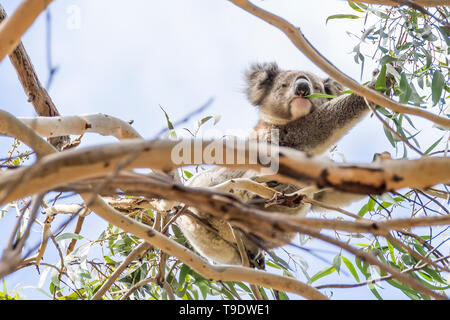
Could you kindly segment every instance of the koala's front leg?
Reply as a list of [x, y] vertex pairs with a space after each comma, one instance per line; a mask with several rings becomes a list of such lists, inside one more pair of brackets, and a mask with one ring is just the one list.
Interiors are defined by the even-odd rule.
[[[370, 110], [364, 98], [353, 93], [341, 95], [319, 106], [308, 115], [291, 124], [286, 127], [286, 132], [297, 132], [298, 149], [314, 154], [321, 154], [335, 144], [369, 113]], [[376, 76], [367, 87], [374, 89], [376, 81]]]
[[211, 190], [235, 194], [235, 190], [242, 190], [251, 192], [264, 198], [273, 198], [273, 197], [282, 194], [275, 190], [253, 180], [248, 178], [239, 178], [237, 179], [231, 179], [220, 184], [214, 186], [210, 188]]

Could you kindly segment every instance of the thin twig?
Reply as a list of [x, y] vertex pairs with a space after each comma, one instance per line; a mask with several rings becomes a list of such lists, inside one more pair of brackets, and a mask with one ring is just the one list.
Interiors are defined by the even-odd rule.
[[113, 284], [120, 275], [137, 256], [151, 247], [150, 243], [143, 242], [134, 249], [126, 258], [116, 269], [103, 284], [100, 288], [94, 295], [91, 300], [100, 300], [107, 291]]
[[[192, 111], [186, 115], [180, 120], [176, 121], [178, 122], [173, 123], [173, 127], [175, 128], [187, 122], [194, 116], [201, 113], [202, 112], [211, 106], [214, 101], [214, 97], [210, 97], [207, 102], [202, 105], [198, 108]], [[170, 129], [166, 127], [162, 129], [156, 134], [155, 133], [154, 139], [158, 138], [169, 130]]]
[[372, 112], [380, 121], [387, 130], [393, 134], [400, 140], [408, 146], [413, 150], [422, 156], [424, 155], [424, 153], [412, 145], [408, 140], [404, 138], [389, 126], [387, 122], [383, 119], [381, 117], [372, 105], [367, 99], [368, 98], [364, 98], [365, 103]]
[[17, 230], [16, 228], [13, 233], [12, 233], [8, 243], [3, 252], [3, 254], [0, 260], [0, 279], [11, 273], [15, 271], [16, 267], [22, 263], [24, 259], [22, 256], [22, 249], [24, 248], [26, 240], [28, 239], [31, 229], [32, 224], [34, 223], [43, 198], [45, 194], [38, 194], [33, 197], [30, 215], [27, 225], [24, 231], [19, 239], [15, 241]]
[[[315, 287], [316, 289], [335, 288], [352, 288], [357, 287], [374, 284], [378, 282], [389, 280], [394, 278], [393, 277], [392, 275], [388, 275], [382, 277], [364, 282], [353, 284], [334, 284], [320, 285]], [[401, 272], [405, 274], [416, 271], [420, 270], [427, 267], [429, 265], [426, 263], [420, 266], [414, 266], [409, 268], [402, 271]], [[442, 257], [435, 260], [433, 262], [437, 263], [438, 262], [449, 258], [450, 256], [445, 256], [447, 257]]]

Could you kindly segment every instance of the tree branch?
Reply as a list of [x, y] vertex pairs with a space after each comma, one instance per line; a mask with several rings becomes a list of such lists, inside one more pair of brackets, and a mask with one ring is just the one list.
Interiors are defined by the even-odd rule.
[[[418, 5], [425, 7], [426, 7], [446, 6], [450, 5], [450, 1], [448, 0], [413, 0], [415, 1], [410, 1]], [[362, 1], [357, 1], [359, 2], [382, 5], [397, 6], [401, 5], [401, 1], [391, 0], [360, 0]]]
[[[16, 29], [15, 24], [27, 22], [19, 19], [27, 19], [20, 12], [32, 10], [44, 10], [46, 6], [51, 0], [38, 1], [26, 0], [21, 5], [16, 11], [11, 18], [8, 18], [2, 6], [0, 4], [0, 62], [3, 58], [2, 53], [2, 49], [7, 49], [10, 60], [16, 71], [19, 79], [26, 94], [29, 102], [31, 102], [37, 114], [41, 116], [55, 116], [60, 115], [58, 111], [47, 91], [41, 84], [28, 55], [23, 45], [20, 41], [21, 34], [7, 35], [2, 36], [2, 32], [7, 33], [12, 31], [1, 27], [8, 28], [12, 24], [13, 32], [20, 31]], [[49, 139], [50, 143], [60, 150], [66, 144], [70, 142], [69, 136], [63, 136]], [[7, 41], [9, 35], [17, 38], [14, 46], [10, 50], [2, 45], [2, 41]], [[19, 16], [15, 16], [17, 13]]]
[[124, 216], [106, 204], [98, 195], [90, 208], [105, 220], [136, 236], [145, 240], [154, 246], [159, 248], [168, 254], [174, 256], [191, 267], [205, 278], [218, 281], [244, 281], [253, 284], [274, 288], [278, 290], [293, 292], [303, 296], [308, 299], [327, 299], [320, 292], [301, 282], [291, 278], [267, 273], [263, 271], [238, 266], [218, 265], [220, 266], [211, 265], [188, 249], [177, 243], [169, 239], [160, 233], [149, 227]]
[[422, 109], [408, 106], [395, 102], [384, 95], [376, 91], [366, 87], [361, 86], [359, 83], [347, 76], [339, 70], [327, 59], [311, 45], [311, 43], [305, 38], [300, 29], [294, 26], [282, 18], [258, 7], [246, 0], [231, 0], [229, 1], [251, 14], [274, 26], [283, 32], [303, 54], [311, 60], [315, 64], [332, 78], [357, 94], [368, 99], [370, 101], [399, 113], [410, 114], [422, 117], [442, 126], [446, 127], [450, 127], [450, 119], [438, 116]]
[[63, 136], [71, 134], [81, 135], [87, 132], [94, 132], [103, 135], [110, 135], [115, 137], [120, 140], [124, 139], [141, 138], [143, 137], [127, 122], [112, 116], [104, 114], [87, 114], [89, 115], [70, 116], [38, 117], [30, 118], [19, 117], [19, 119], [42, 136], [47, 137], [52, 137]]
[[[131, 154], [136, 154], [134, 160], [127, 164], [123, 169], [144, 168], [149, 168], [166, 172], [186, 163], [177, 164], [170, 161], [173, 148], [180, 142], [167, 140], [147, 141], [134, 139], [113, 144], [69, 150], [46, 156], [32, 166], [17, 169], [5, 172], [0, 175], [0, 203], [4, 203], [83, 179], [92, 177], [105, 175], [113, 170], [117, 165]], [[271, 177], [281, 182], [297, 184], [297, 185], [314, 184], [321, 188], [330, 187], [343, 191], [365, 194], [378, 194], [406, 187], [415, 188], [422, 188], [450, 181], [450, 159], [437, 157], [414, 160], [386, 160], [381, 163], [361, 164], [340, 164], [318, 157], [310, 157], [301, 152], [286, 148], [280, 148], [279, 159], [273, 154], [271, 163], [279, 162], [279, 170]], [[247, 155], [252, 154], [257, 155], [260, 144], [252, 144], [228, 149], [223, 143], [221, 148], [224, 155], [231, 152], [234, 156], [246, 154], [243, 164], [218, 164], [229, 168], [258, 170], [265, 168], [264, 164], [251, 164]], [[204, 150], [210, 143], [209, 141], [193, 140], [185, 140], [185, 142], [199, 146]], [[190, 164], [195, 163], [193, 152]], [[200, 162], [207, 163], [203, 157]]]
[[[2, 22], [0, 24], [0, 61], [2, 61], [4, 57], [12, 52], [16, 48], [20, 41], [20, 38], [31, 25], [37, 17], [47, 6], [53, 0], [23, 0], [11, 17], [7, 18]], [[4, 11], [1, 8], [0, 11]]]
[[100, 300], [107, 291], [113, 284], [120, 275], [137, 256], [152, 247], [148, 242], [143, 242], [133, 250], [108, 278], [94, 295], [91, 300]]
[[0, 133], [6, 135], [14, 137], [28, 145], [32, 149], [34, 150], [39, 158], [57, 151], [53, 146], [47, 143], [33, 130], [28, 126], [9, 113], [3, 110], [0, 110]]

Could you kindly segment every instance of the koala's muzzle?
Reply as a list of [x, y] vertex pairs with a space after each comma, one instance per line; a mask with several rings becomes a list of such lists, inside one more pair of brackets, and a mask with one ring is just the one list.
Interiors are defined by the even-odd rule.
[[299, 96], [304, 97], [312, 93], [312, 89], [311, 86], [310, 81], [305, 78], [301, 77], [296, 80], [294, 85], [295, 87], [295, 95]]

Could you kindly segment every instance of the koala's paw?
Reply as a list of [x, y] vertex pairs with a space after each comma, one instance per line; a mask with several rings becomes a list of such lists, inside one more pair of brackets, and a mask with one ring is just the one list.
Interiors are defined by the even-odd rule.
[[380, 162], [386, 160], [392, 160], [391, 154], [389, 152], [385, 151], [381, 153], [375, 153], [373, 158], [372, 162]]
[[261, 250], [257, 250], [259, 251], [255, 254], [249, 251], [247, 251], [248, 256], [250, 264], [251, 267], [254, 268], [262, 270], [266, 269], [265, 268], [265, 259], [264, 252]]
[[[395, 85], [396, 82], [394, 77], [391, 73], [387, 72], [386, 73], [386, 88], [383, 92], [387, 93], [393, 89]], [[373, 70], [372, 75], [372, 81], [369, 83], [368, 87], [372, 89], [376, 90], [376, 83], [380, 72], [381, 71], [377, 68]], [[396, 68], [397, 71], [401, 71], [401, 68], [399, 67]]]
[[343, 92], [344, 88], [341, 84], [334, 80], [330, 78], [326, 78], [323, 83], [324, 87], [325, 93], [336, 97], [342, 94], [341, 92], [342, 90]]

